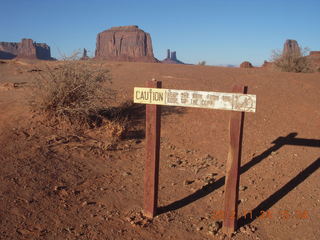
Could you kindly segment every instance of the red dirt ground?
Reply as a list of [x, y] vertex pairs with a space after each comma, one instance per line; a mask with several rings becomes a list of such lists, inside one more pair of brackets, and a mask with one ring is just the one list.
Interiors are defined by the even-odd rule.
[[[103, 129], [93, 130], [89, 134], [81, 133], [73, 134], [69, 131], [53, 127], [45, 120], [30, 110], [28, 102], [32, 91], [32, 82], [38, 73], [29, 70], [43, 67], [43, 62], [1, 61], [0, 66], [0, 225], [0, 239], [201, 239], [228, 239], [219, 228], [222, 220], [218, 213], [223, 209], [225, 164], [228, 150], [228, 123], [230, 112], [217, 110], [169, 107], [163, 107], [161, 142], [159, 204], [161, 213], [151, 221], [141, 216], [143, 193], [143, 172], [145, 155], [144, 122], [144, 105], [137, 106], [130, 119], [132, 126], [130, 134], [112, 150], [103, 150]], [[282, 73], [260, 68], [247, 69], [201, 66], [156, 64], [152, 63], [104, 63], [104, 67], [111, 70], [113, 82], [112, 87], [120, 92], [127, 99], [132, 99], [133, 86], [143, 87], [146, 81], [155, 78], [162, 81], [164, 88], [229, 92], [234, 84], [248, 85], [249, 94], [257, 94], [257, 113], [246, 113], [245, 119], [241, 174], [239, 211], [240, 217], [246, 212], [253, 212], [252, 216], [239, 220], [241, 228], [231, 239], [318, 239], [320, 232], [320, 191], [319, 187], [320, 167], [320, 73], [306, 74]], [[265, 215], [256, 214], [265, 210]], [[99, 64], [91, 62], [93, 68]]]

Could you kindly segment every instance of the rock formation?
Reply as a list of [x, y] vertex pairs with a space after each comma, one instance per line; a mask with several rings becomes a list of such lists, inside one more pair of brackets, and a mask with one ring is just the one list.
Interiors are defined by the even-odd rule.
[[282, 51], [283, 56], [287, 55], [296, 56], [300, 56], [301, 54], [300, 48], [296, 40], [292, 40], [288, 39], [288, 41], [287, 39], [284, 45], [283, 52]]
[[176, 51], [170, 52], [170, 49], [168, 49], [167, 52], [167, 58], [162, 61], [162, 63], [171, 64], [184, 64], [184, 63], [178, 60], [176, 56]]
[[18, 44], [18, 57], [21, 58], [36, 58], [36, 48], [34, 44], [32, 39], [22, 39], [21, 43]]
[[240, 68], [253, 68], [253, 66], [249, 61], [245, 61], [240, 64]]
[[310, 51], [309, 55], [305, 57], [312, 63], [312, 64], [316, 71], [320, 72], [320, 51]]
[[87, 54], [87, 51], [84, 47], [82, 57], [81, 56], [80, 60], [86, 60], [90, 59]]
[[265, 60], [261, 67], [266, 68], [267, 68], [271, 67], [273, 63], [266, 60]]
[[12, 42], [0, 42], [0, 59], [12, 59], [17, 57], [22, 58], [42, 59], [43, 60], [52, 60], [50, 51], [50, 47], [47, 44], [43, 43], [36, 43], [31, 39], [22, 39], [20, 43]]
[[123, 26], [121, 27], [113, 27], [98, 34], [96, 44], [95, 58], [100, 59], [114, 61], [132, 61], [155, 62], [159, 62], [153, 55], [152, 43], [151, 39], [150, 34], [143, 31], [136, 26]]
[[0, 42], [0, 59], [11, 59], [15, 58], [18, 54], [18, 43], [4, 42]]
[[319, 56], [320, 58], [320, 51], [310, 51], [309, 55], [312, 56]]
[[55, 60], [55, 59], [51, 57], [51, 51], [49, 46], [45, 43], [34, 43], [36, 50], [36, 56], [38, 59], [45, 60]]

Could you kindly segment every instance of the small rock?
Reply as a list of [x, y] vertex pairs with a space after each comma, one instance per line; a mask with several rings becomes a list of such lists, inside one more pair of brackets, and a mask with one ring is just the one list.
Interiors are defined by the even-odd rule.
[[59, 191], [59, 196], [64, 197], [68, 196], [68, 192], [64, 189], [61, 189], [63, 190]]
[[252, 226], [250, 226], [250, 229], [253, 234], [257, 229], [256, 227]]
[[183, 162], [182, 160], [177, 160], [176, 163], [177, 165], [181, 165]]
[[221, 223], [217, 221], [214, 222], [208, 225], [209, 233], [209, 234], [216, 235], [221, 227]]
[[224, 240], [226, 237], [226, 235], [224, 234], [220, 235], [219, 238], [220, 240]]
[[203, 230], [203, 226], [199, 226], [201, 227], [197, 227], [196, 230], [199, 231]]
[[30, 230], [26, 229], [21, 229], [17, 230], [18, 233], [22, 235], [28, 235], [32, 233]]
[[241, 191], [243, 191], [247, 189], [247, 187], [245, 186], [240, 186], [239, 189]]
[[195, 181], [193, 180], [185, 180], [184, 183], [184, 185], [189, 185], [193, 183]]
[[54, 186], [54, 191], [59, 191], [60, 190], [67, 189], [67, 187], [65, 186]]
[[246, 228], [244, 227], [240, 227], [239, 231], [240, 229], [240, 232], [245, 233], [246, 233]]
[[75, 190], [73, 191], [74, 195], [79, 195], [80, 193], [80, 191], [79, 190]]
[[132, 174], [129, 172], [125, 172], [121, 175], [124, 176], [130, 176]]
[[205, 160], [209, 160], [209, 161], [214, 159], [213, 156], [209, 155], [211, 154], [207, 154], [201, 159]]

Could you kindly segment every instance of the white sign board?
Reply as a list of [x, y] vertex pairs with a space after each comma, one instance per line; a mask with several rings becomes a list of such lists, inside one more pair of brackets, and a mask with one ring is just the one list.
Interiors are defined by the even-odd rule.
[[235, 93], [208, 92], [202, 91], [178, 90], [171, 89], [151, 88], [140, 88], [134, 87], [134, 103], [151, 104], [188, 107], [207, 108], [226, 110], [240, 111], [245, 112], [255, 112], [256, 108], [256, 95]]

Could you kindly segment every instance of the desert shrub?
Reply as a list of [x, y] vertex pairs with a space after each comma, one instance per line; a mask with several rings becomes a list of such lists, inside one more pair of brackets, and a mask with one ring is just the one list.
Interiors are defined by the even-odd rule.
[[99, 115], [98, 113], [101, 108], [108, 106], [108, 103], [114, 95], [110, 88], [106, 87], [107, 83], [111, 83], [110, 72], [102, 67], [91, 66], [90, 63], [71, 60], [65, 60], [55, 66], [47, 66], [45, 70], [40, 72], [36, 82], [32, 105], [35, 110], [45, 113], [50, 118], [54, 119], [65, 120], [74, 125], [84, 127], [82, 126], [92, 127], [99, 119]]
[[303, 49], [305, 50], [300, 50], [300, 52], [298, 53], [286, 54], [281, 53], [280, 51], [274, 50], [271, 57], [271, 61], [273, 62], [273, 66], [277, 69], [284, 72], [291, 72], [302, 73], [313, 72], [314, 70], [312, 65], [310, 61], [306, 56], [307, 49]]

